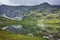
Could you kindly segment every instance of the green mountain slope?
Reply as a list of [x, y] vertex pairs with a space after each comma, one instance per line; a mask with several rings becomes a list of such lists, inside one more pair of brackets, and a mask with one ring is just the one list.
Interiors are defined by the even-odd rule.
[[[8, 19], [0, 16], [0, 27], [10, 26], [10, 25], [22, 25], [22, 27], [24, 31], [21, 31], [21, 34], [26, 34], [27, 35], [28, 33], [32, 33], [33, 34], [33, 36], [39, 36], [39, 37], [43, 37], [44, 35], [48, 35], [52, 33], [56, 33], [57, 34], [57, 33], [60, 33], [60, 10], [57, 11], [57, 12], [54, 11], [53, 13], [52, 12], [47, 12], [45, 10], [40, 10], [41, 11], [31, 10], [29, 11], [25, 14], [25, 17], [22, 19], [22, 21], [12, 20], [11, 19]], [[7, 37], [5, 36], [4, 38], [7, 40], [8, 40], [8, 38], [10, 38], [10, 40], [14, 39], [13, 40], [16, 40], [17, 39], [17, 40], [44, 40], [44, 39], [40, 39], [36, 37], [32, 37], [32, 36], [25, 36], [25, 35], [20, 35], [20, 34], [15, 35], [15, 34], [11, 34], [10, 33], [8, 34], [6, 33], [6, 34], [5, 33], [1, 35], [3, 37], [4, 34], [7, 35], [8, 38], [7, 39], [5, 37]], [[4, 31], [2, 31], [0, 33], [3, 33]], [[11, 37], [11, 35], [13, 36]], [[14, 37], [13, 39], [12, 37]], [[29, 37], [28, 39], [27, 37]], [[1, 39], [3, 40], [2, 38]], [[15, 38], [17, 38], [15, 39]], [[19, 35], [20, 35], [20, 36]], [[32, 37], [32, 38], [31, 38]], [[18, 39], [17, 39], [18, 38]]]
[[7, 26], [13, 25], [17, 24], [15, 25], [20, 24], [20, 21], [14, 20], [9, 19], [2, 16], [0, 16], [0, 28]]

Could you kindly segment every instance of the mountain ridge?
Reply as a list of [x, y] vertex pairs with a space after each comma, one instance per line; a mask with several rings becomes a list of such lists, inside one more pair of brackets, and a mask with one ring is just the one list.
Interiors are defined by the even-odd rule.
[[[25, 14], [31, 10], [36, 10], [37, 11], [44, 10], [48, 11], [52, 10], [52, 7], [54, 11], [55, 8], [59, 8], [57, 7], [55, 7], [45, 2], [45, 3], [40, 4], [40, 5], [28, 6], [14, 6], [2, 5], [0, 7], [1, 8], [0, 11], [0, 15], [5, 15], [9, 18], [15, 18], [18, 17], [22, 18], [26, 15]], [[17, 19], [18, 19], [19, 18], [17, 18]], [[23, 16], [23, 17], [22, 17], [22, 16]]]

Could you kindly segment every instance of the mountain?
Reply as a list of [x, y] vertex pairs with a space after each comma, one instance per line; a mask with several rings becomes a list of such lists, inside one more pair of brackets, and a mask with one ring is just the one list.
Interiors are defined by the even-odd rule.
[[[0, 16], [1, 14], [0, 19], [0, 26], [2, 30], [6, 30], [16, 34], [20, 34], [31, 35], [35, 36], [42, 37], [45, 35], [54, 34], [59, 34], [60, 36], [59, 32], [60, 34], [60, 7], [56, 5], [51, 5], [47, 3], [41, 3], [43, 4], [32, 6], [15, 6], [1, 5], [0, 8]], [[21, 25], [23, 26], [18, 26]], [[4, 24], [4, 25], [3, 26], [3, 24]], [[51, 37], [50, 36], [50, 38], [51, 38]]]
[[47, 9], [51, 7], [51, 5], [45, 2], [46, 3], [41, 3], [43, 4], [33, 6], [32, 9], [36, 10], [41, 9], [39, 10], [43, 9]]
[[50, 4], [46, 3], [41, 3], [43, 4], [32, 6], [14, 6], [2, 5], [0, 7], [0, 15], [5, 15], [5, 17], [13, 19], [18, 19], [18, 21], [20, 17], [21, 19], [21, 21], [23, 17], [26, 16], [26, 12], [27, 13], [31, 10], [36, 10], [37, 11], [44, 10], [48, 12], [49, 11], [53, 8]]
[[53, 7], [60, 8], [60, 5], [53, 5]]
[[[4, 27], [9, 25], [20, 24], [20, 21], [12, 20], [0, 15], [0, 29]], [[4, 25], [3, 26], [3, 24], [4, 24]]]

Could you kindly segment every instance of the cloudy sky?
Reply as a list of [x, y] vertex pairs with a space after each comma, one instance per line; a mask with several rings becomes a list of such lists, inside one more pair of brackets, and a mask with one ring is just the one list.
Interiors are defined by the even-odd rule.
[[0, 0], [0, 4], [12, 5], [35, 5], [40, 4], [46, 2], [50, 3], [48, 4], [56, 5], [60, 5], [60, 0]]

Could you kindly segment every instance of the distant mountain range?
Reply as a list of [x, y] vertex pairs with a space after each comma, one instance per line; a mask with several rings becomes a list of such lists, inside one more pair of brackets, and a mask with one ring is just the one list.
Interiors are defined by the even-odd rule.
[[48, 12], [52, 10], [59, 9], [60, 7], [60, 6], [56, 5], [51, 5], [47, 3], [41, 3], [43, 4], [32, 6], [14, 6], [2, 5], [0, 7], [0, 15], [7, 17], [5, 18], [10, 18], [16, 20], [14, 19], [18, 19], [18, 21], [20, 17], [20, 21], [24, 16], [27, 16], [25, 14], [31, 10], [37, 10], [35, 11], [46, 10], [44, 11]]

